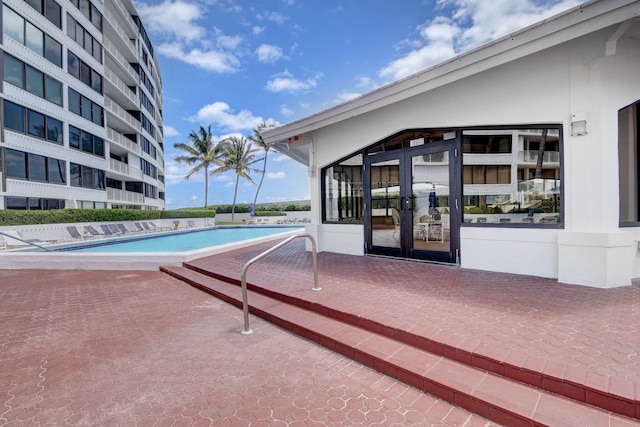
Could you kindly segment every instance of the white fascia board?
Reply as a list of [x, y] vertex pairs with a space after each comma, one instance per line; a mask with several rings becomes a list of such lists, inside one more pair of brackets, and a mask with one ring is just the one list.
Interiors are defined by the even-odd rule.
[[296, 135], [303, 136], [323, 127], [331, 125], [410, 97], [456, 81], [599, 30], [628, 20], [640, 16], [640, 3], [636, 0], [593, 0], [497, 40], [481, 47], [460, 55], [449, 60], [336, 106], [283, 126], [266, 129], [261, 134], [267, 144], [282, 142]]

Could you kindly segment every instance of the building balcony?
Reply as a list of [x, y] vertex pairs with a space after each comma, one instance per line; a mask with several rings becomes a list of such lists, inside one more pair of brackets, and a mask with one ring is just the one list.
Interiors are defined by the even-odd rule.
[[[112, 71], [106, 68], [105, 68], [104, 72], [106, 87], [105, 86], [106, 92], [118, 99], [119, 103], [122, 104], [129, 101], [131, 109], [138, 108], [139, 104], [138, 96]], [[115, 91], [109, 90], [115, 87]]]
[[119, 64], [121, 68], [125, 71], [132, 81], [137, 82], [139, 81], [139, 76], [130, 64], [128, 60], [122, 54], [117, 48], [114, 43], [110, 41], [108, 37], [105, 36], [103, 39], [103, 44], [106, 52], [112, 57], [115, 62]]
[[144, 195], [141, 193], [132, 192], [124, 190], [113, 188], [107, 187], [107, 200], [110, 202], [123, 202], [139, 204], [144, 204]]
[[126, 149], [130, 152], [139, 156], [141, 155], [141, 150], [139, 145], [133, 141], [124, 136], [124, 135], [109, 127], [107, 127], [107, 131], [106, 136], [109, 142], [117, 145]]
[[129, 179], [133, 178], [136, 179], [142, 179], [142, 173], [141, 169], [133, 167], [126, 163], [113, 159], [109, 159], [109, 172], [115, 173], [124, 176]]
[[134, 39], [137, 37], [137, 30], [129, 33], [120, 25], [118, 21], [118, 17], [108, 8], [103, 8], [103, 15], [105, 19], [105, 22], [113, 28], [114, 32], [118, 35], [120, 44], [121, 44], [127, 47], [128, 51], [132, 56], [132, 57], [137, 58], [137, 50]]
[[[519, 152], [519, 163], [527, 163], [536, 164], [538, 159], [538, 150], [524, 150]], [[557, 151], [544, 151], [543, 162], [545, 164], [559, 164], [560, 160], [560, 153]]]
[[105, 95], [105, 106], [108, 112], [112, 114], [122, 122], [130, 126], [137, 132], [141, 132], [141, 126], [140, 122], [127, 111], [123, 108], [115, 101], [109, 97]]

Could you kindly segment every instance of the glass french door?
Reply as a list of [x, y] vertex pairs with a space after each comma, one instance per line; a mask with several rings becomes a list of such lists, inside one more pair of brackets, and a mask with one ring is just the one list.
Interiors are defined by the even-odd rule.
[[455, 201], [458, 193], [450, 183], [455, 181], [456, 162], [453, 149], [443, 145], [400, 150], [367, 157], [366, 169], [369, 180], [369, 190], [365, 224], [367, 253], [453, 263], [457, 261], [459, 218]]

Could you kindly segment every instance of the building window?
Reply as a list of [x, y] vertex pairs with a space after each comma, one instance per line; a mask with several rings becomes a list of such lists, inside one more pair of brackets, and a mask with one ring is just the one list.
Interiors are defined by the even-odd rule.
[[67, 52], [68, 62], [67, 69], [70, 74], [98, 93], [102, 95], [102, 76], [87, 64], [81, 60], [69, 50]]
[[106, 176], [104, 171], [75, 163], [70, 163], [70, 184], [75, 187], [78, 187], [103, 190], [106, 189]]
[[324, 204], [323, 220], [327, 222], [361, 222], [363, 219], [363, 178], [362, 155], [358, 155], [337, 163], [324, 169], [322, 173], [323, 181]]
[[45, 16], [49, 21], [59, 28], [62, 28], [61, 23], [61, 7], [53, 0], [26, 0], [26, 3], [33, 7], [35, 9], [41, 14]]
[[62, 106], [62, 83], [54, 79], [48, 75], [26, 64], [10, 55], [5, 52], [3, 57], [4, 61], [4, 81], [11, 84], [26, 90], [35, 95], [45, 99], [57, 105]]
[[640, 101], [637, 102], [618, 111], [618, 150], [619, 172], [619, 223], [621, 227], [636, 227], [640, 226], [640, 176], [639, 171], [640, 159], [638, 129], [638, 125], [640, 122]]
[[529, 226], [561, 223], [561, 173], [560, 150], [561, 141], [560, 128], [506, 129], [484, 129], [462, 130], [463, 206], [464, 204], [463, 222], [467, 224], [519, 224]]
[[103, 109], [99, 104], [95, 103], [88, 98], [82, 95], [70, 87], [68, 90], [69, 106], [70, 111], [100, 126], [103, 126], [103, 118], [104, 116]]
[[[18, 132], [39, 138], [61, 145], [63, 144], [63, 125], [62, 121], [29, 109], [27, 109], [11, 102], [5, 100], [3, 104], [4, 108], [4, 122], [5, 128]], [[27, 125], [25, 129], [25, 118]]]
[[3, 33], [17, 41], [45, 58], [59, 67], [62, 67], [62, 48], [61, 44], [25, 19], [10, 8], [3, 4]]
[[71, 15], [67, 14], [67, 33], [74, 41], [95, 58], [98, 62], [102, 63], [102, 46], [85, 28], [74, 19]]
[[7, 178], [20, 179], [58, 184], [66, 184], [66, 162], [63, 160], [56, 159], [34, 154], [11, 149], [5, 149], [6, 174]]
[[65, 201], [61, 199], [32, 198], [7, 197], [5, 199], [5, 208], [15, 210], [41, 210], [64, 209], [65, 205]]
[[71, 0], [72, 4], [81, 11], [84, 16], [99, 30], [102, 32], [102, 15], [96, 7], [92, 4], [90, 0]]
[[5, 128], [13, 130], [21, 133], [25, 133], [25, 113], [26, 109], [23, 107], [13, 103], [5, 100], [3, 106], [4, 104], [4, 124]]
[[69, 126], [69, 147], [72, 148], [102, 157], [104, 157], [104, 139], [70, 125]]

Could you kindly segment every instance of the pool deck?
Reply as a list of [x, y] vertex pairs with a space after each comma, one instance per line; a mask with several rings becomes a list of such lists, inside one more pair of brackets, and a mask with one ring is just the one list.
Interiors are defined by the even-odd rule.
[[[35, 252], [19, 250], [0, 252], [0, 269], [51, 269], [106, 270], [146, 270], [157, 271], [161, 265], [180, 265], [188, 261], [270, 241], [281, 240], [292, 234], [299, 233], [301, 230], [296, 230], [217, 246], [209, 248], [180, 252], [164, 252], [142, 253], [138, 252], [124, 253], [106, 253], [56, 252]], [[131, 239], [165, 235], [172, 235], [173, 231], [166, 231], [157, 233], [71, 242], [78, 244], [98, 243], [102, 241], [112, 241], [120, 239]], [[207, 228], [187, 230], [186, 232], [196, 232]], [[185, 233], [185, 230], [181, 230], [177, 233]], [[278, 228], [273, 224], [270, 228]], [[48, 246], [49, 250], [55, 246]]]
[[[297, 425], [462, 426], [499, 425], [380, 373], [251, 314], [252, 335], [242, 335], [242, 311], [158, 271], [102, 271], [0, 270], [0, 372], [0, 425], [68, 424], [73, 425]], [[318, 253], [321, 292], [312, 292], [311, 258], [299, 240], [267, 257], [249, 269], [248, 280], [263, 287], [380, 322], [402, 326], [405, 330], [499, 357], [564, 377], [580, 376], [591, 385], [640, 401], [640, 284], [607, 290], [561, 284], [549, 279], [387, 259]], [[260, 244], [191, 261], [194, 265], [239, 278], [242, 265], [272, 244]], [[590, 419], [591, 425], [627, 426], [640, 425], [639, 420], [613, 414], [603, 415], [606, 424]], [[558, 422], [552, 425], [581, 425], [591, 410], [577, 407], [573, 422]]]

